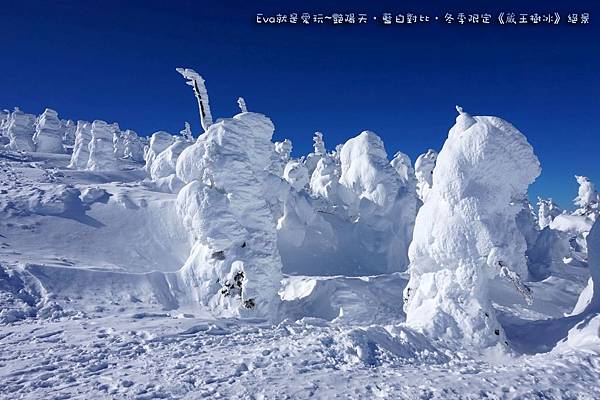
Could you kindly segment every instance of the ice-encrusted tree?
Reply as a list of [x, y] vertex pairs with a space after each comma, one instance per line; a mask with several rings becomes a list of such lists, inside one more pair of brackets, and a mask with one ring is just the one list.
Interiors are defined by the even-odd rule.
[[61, 123], [63, 127], [64, 134], [63, 135], [63, 143], [66, 145], [70, 146], [74, 145], [74, 144], [76, 137], [76, 131], [77, 127], [73, 120], [62, 120]]
[[415, 174], [417, 181], [417, 194], [420, 200], [424, 202], [433, 184], [433, 172], [438, 154], [435, 150], [430, 149], [425, 153], [420, 155], [415, 162]]
[[313, 152], [307, 155], [306, 159], [304, 163], [307, 167], [309, 176], [311, 176], [315, 169], [320, 159], [326, 154], [326, 150], [325, 145], [323, 138], [323, 134], [320, 132], [315, 132], [313, 139]]
[[113, 144], [113, 137], [114, 127], [112, 127], [104, 121], [96, 120], [92, 123], [91, 134], [91, 139], [88, 146], [89, 152], [89, 158], [87, 164], [87, 169], [93, 171], [109, 171], [118, 170], [118, 164], [115, 156]]
[[15, 108], [8, 120], [7, 135], [9, 138], [9, 143], [7, 147], [12, 150], [23, 151], [34, 151], [35, 147], [33, 140], [33, 135], [35, 132], [35, 128], [36, 116], [32, 114], [27, 114], [23, 112], [18, 108]]
[[180, 274], [183, 284], [198, 301], [224, 314], [271, 318], [276, 315], [279, 301], [277, 293], [280, 285], [282, 264], [277, 246], [276, 222], [265, 196], [263, 180], [272, 160], [273, 144], [271, 140], [274, 128], [269, 118], [257, 113], [243, 113], [231, 118], [226, 118], [210, 126], [193, 145], [185, 149], [178, 159], [176, 169], [177, 177], [186, 184], [180, 191], [177, 198], [177, 208], [184, 224], [193, 236], [195, 242], [193, 249]]
[[243, 97], [239, 97], [237, 101], [239, 107], [242, 113], [248, 112], [247, 106], [244, 98]]
[[190, 124], [186, 121], [184, 124], [184, 128], [180, 131], [180, 134], [184, 139], [185, 140], [189, 142], [193, 142], [194, 140]]
[[558, 205], [554, 202], [552, 198], [545, 199], [538, 197], [537, 205], [538, 207], [538, 225], [540, 230], [545, 228], [559, 215], [563, 212]]
[[184, 68], [175, 68], [187, 81], [186, 83], [192, 87], [198, 102], [201, 124], [205, 132], [213, 122], [210, 108], [208, 95], [204, 79], [196, 72], [192, 69]]
[[529, 289], [522, 283], [519, 275], [527, 274], [525, 253], [526, 243], [516, 224], [515, 216], [522, 208], [520, 200], [524, 198], [528, 187], [540, 173], [540, 164], [524, 135], [509, 123], [497, 117], [472, 117], [457, 106], [459, 114], [438, 156], [433, 174], [433, 184], [427, 199], [418, 212], [413, 238], [409, 251], [410, 265], [410, 279], [404, 291], [407, 325], [422, 331], [431, 337], [461, 346], [467, 345], [476, 348], [485, 348], [505, 341], [504, 332], [496, 318], [488, 295], [490, 283], [496, 276], [509, 281], [527, 300], [531, 300]]
[[33, 137], [36, 152], [64, 154], [63, 140], [64, 128], [58, 117], [58, 113], [51, 109], [45, 109], [44, 113], [39, 118], [37, 125], [36, 131]]
[[579, 185], [578, 192], [578, 196], [574, 200], [574, 204], [579, 207], [574, 214], [579, 215], [587, 215], [595, 217], [595, 215], [600, 209], [599, 205], [600, 201], [600, 195], [597, 191], [593, 182], [588, 177], [582, 176], [575, 176], [576, 180]]
[[70, 161], [69, 168], [80, 170], [86, 169], [89, 158], [89, 143], [92, 137], [92, 124], [86, 121], [78, 121], [75, 134], [75, 141]]
[[152, 164], [157, 156], [174, 142], [175, 138], [167, 132], [163, 131], [158, 131], [153, 133], [151, 137], [149, 142], [149, 146], [145, 154], [145, 167], [144, 167], [147, 172], [151, 171]]
[[135, 131], [130, 130], [126, 130], [123, 134], [123, 141], [124, 151], [123, 149], [124, 158], [132, 160], [136, 162], [144, 162], [144, 150], [143, 145], [141, 140]]

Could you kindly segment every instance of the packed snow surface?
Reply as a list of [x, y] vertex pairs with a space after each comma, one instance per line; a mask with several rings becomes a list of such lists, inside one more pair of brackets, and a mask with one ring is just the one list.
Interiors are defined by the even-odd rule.
[[[47, 109], [40, 118], [17, 110], [0, 113], [0, 322], [0, 398], [114, 398], [118, 399], [183, 398], [297, 399], [302, 398], [477, 399], [600, 399], [599, 235], [597, 191], [589, 178], [577, 177], [580, 187], [573, 212], [557, 212], [550, 200], [541, 200], [537, 214], [527, 202], [527, 188], [540, 172], [539, 162], [524, 135], [504, 120], [494, 117], [473, 117], [461, 110], [440, 151], [428, 151], [413, 164], [403, 152], [388, 152], [378, 134], [367, 130], [328, 150], [322, 133], [315, 133], [313, 151], [306, 157], [295, 158], [290, 140], [273, 141], [275, 126], [266, 115], [247, 111], [246, 102], [239, 101], [243, 113], [214, 121], [208, 109], [201, 116], [206, 129], [194, 140], [189, 127], [179, 137], [160, 130], [148, 139], [103, 121], [68, 123]], [[200, 111], [209, 105], [204, 80], [192, 70], [180, 70], [197, 94]]]

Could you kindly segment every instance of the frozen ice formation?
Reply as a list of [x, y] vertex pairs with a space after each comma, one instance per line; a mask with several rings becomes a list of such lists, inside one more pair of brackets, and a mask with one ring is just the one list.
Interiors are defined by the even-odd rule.
[[63, 138], [65, 130], [60, 120], [59, 120], [57, 112], [51, 109], [45, 109], [44, 113], [39, 118], [37, 125], [36, 131], [33, 137], [36, 152], [51, 153], [64, 153]]
[[192, 69], [182, 68], [176, 68], [176, 71], [180, 73], [187, 81], [186, 83], [192, 87], [198, 102], [200, 117], [202, 127], [205, 131], [213, 124], [207, 91], [204, 79], [196, 72]]
[[154, 181], [159, 182], [159, 186], [163, 186], [164, 183], [166, 188], [172, 192], [176, 192], [183, 186], [181, 181], [175, 176], [177, 160], [180, 154], [192, 143], [181, 138], [177, 138], [172, 144], [160, 153], [157, 156], [151, 164], [150, 172], [150, 176]]
[[271, 139], [275, 127], [265, 115], [253, 113], [243, 113], [231, 118], [226, 118], [210, 126], [193, 145], [185, 149], [178, 158], [176, 169], [178, 178], [186, 184], [178, 194], [177, 203], [178, 212], [195, 241], [191, 254], [181, 271], [181, 276], [184, 284], [198, 301], [224, 313], [246, 316], [274, 317], [277, 311], [282, 266], [277, 246], [276, 224], [269, 206], [265, 200], [263, 180], [270, 164], [273, 146]]
[[86, 169], [89, 158], [89, 146], [92, 136], [92, 124], [85, 121], [78, 121], [75, 134], [75, 140], [69, 168], [81, 170]]
[[417, 193], [419, 198], [423, 203], [427, 196], [427, 195], [433, 184], [433, 172], [438, 154], [435, 150], [430, 149], [425, 153], [420, 155], [415, 162], [415, 173], [417, 181]]
[[307, 167], [303, 163], [298, 160], [290, 160], [285, 166], [283, 174], [283, 178], [289, 183], [291, 187], [298, 191], [306, 187], [309, 181], [309, 176]]
[[35, 147], [33, 140], [33, 136], [35, 132], [35, 127], [36, 115], [23, 113], [20, 109], [15, 108], [8, 119], [7, 134], [10, 140], [7, 146], [9, 149], [17, 151], [34, 151]]
[[92, 171], [119, 170], [117, 160], [114, 153], [113, 140], [113, 134], [114, 128], [109, 125], [105, 122], [100, 120], [96, 120], [92, 123], [91, 134], [91, 139], [88, 146], [89, 152], [89, 158], [87, 164], [87, 169]]
[[526, 277], [525, 239], [516, 224], [516, 218], [528, 187], [540, 173], [540, 165], [525, 137], [512, 125], [497, 117], [472, 117], [461, 109], [437, 158], [433, 174], [433, 185], [417, 215], [413, 239], [409, 249], [410, 267], [410, 280], [404, 291], [407, 324], [434, 338], [478, 348], [493, 346], [505, 339], [503, 330], [496, 318], [488, 294], [492, 278], [499, 277], [508, 280], [522, 296], [530, 300], [529, 289], [521, 283], [520, 276]]
[[167, 132], [163, 131], [158, 131], [153, 133], [150, 139], [148, 149], [145, 153], [145, 169], [150, 173], [152, 165], [157, 156], [174, 142], [175, 138]]
[[119, 125], [116, 123], [110, 125], [113, 135], [113, 150], [114, 154], [117, 159], [125, 157], [125, 150], [124, 137], [123, 133], [120, 129]]

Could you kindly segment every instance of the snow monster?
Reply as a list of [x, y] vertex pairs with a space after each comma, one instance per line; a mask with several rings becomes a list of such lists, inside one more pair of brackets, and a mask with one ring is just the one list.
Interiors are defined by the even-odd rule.
[[526, 138], [511, 124], [497, 117], [472, 117], [457, 106], [459, 114], [437, 159], [433, 174], [433, 184], [427, 200], [418, 212], [412, 243], [409, 248], [410, 280], [404, 291], [407, 325], [421, 331], [433, 339], [460, 346], [483, 349], [498, 345], [502, 347], [507, 344], [503, 330], [496, 318], [487, 293], [493, 279], [505, 279], [530, 302], [531, 296], [529, 290], [521, 281], [527, 274], [525, 251], [526, 243], [516, 224], [516, 217], [528, 187], [541, 172], [539, 162]]

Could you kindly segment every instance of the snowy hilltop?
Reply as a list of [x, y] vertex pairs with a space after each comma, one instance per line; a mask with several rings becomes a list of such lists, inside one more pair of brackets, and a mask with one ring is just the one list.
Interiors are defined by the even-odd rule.
[[323, 132], [314, 132], [312, 152], [297, 156], [289, 139], [273, 141], [277, 128], [268, 116], [253, 109], [250, 96], [236, 98], [240, 113], [214, 120], [205, 79], [191, 68], [177, 68], [197, 99], [200, 132], [194, 132], [190, 123], [181, 120], [179, 135], [163, 131], [137, 133], [114, 122], [64, 120], [51, 108], [36, 116], [17, 109], [0, 111], [0, 362], [0, 396], [20, 398], [310, 398], [557, 398], [599, 398], [600, 350], [600, 196], [591, 178], [575, 176], [579, 188], [571, 210], [561, 210], [552, 199], [541, 198], [532, 206], [527, 191], [543, 168], [524, 133], [500, 117], [471, 115], [457, 105], [457, 118], [438, 149], [426, 149], [414, 162], [404, 152], [387, 148], [381, 136], [369, 130], [350, 135], [344, 142], [332, 146]]

